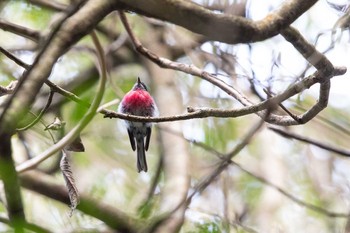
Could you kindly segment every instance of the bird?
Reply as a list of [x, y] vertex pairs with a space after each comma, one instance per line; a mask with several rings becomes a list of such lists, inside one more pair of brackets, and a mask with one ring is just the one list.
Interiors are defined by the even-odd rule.
[[[153, 98], [149, 93], [146, 85], [138, 77], [136, 82], [133, 87], [122, 99], [120, 104], [118, 108], [118, 112], [120, 113], [138, 116], [149, 117], [156, 117], [159, 115], [157, 106]], [[137, 168], [139, 173], [142, 171], [147, 172], [148, 170], [145, 151], [147, 151], [149, 147], [150, 139], [152, 131], [152, 123], [146, 122], [136, 122], [125, 120], [127, 130], [132, 150], [137, 152]]]

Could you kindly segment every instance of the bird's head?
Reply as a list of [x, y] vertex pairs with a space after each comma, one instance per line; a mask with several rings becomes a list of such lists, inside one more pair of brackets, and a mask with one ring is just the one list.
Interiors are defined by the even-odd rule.
[[133, 91], [140, 90], [148, 91], [146, 85], [141, 81], [139, 77], [138, 77], [137, 81], [133, 87], [132, 89]]

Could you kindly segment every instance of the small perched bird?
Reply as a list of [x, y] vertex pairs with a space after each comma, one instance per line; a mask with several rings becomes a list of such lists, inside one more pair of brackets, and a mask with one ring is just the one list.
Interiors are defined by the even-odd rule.
[[[148, 117], [153, 117], [158, 116], [158, 110], [154, 100], [147, 90], [146, 85], [138, 78], [136, 83], [133, 87], [123, 98], [118, 108], [118, 112], [125, 114]], [[137, 150], [137, 164], [138, 172], [144, 171], [145, 173], [148, 170], [147, 165], [145, 153], [148, 149], [151, 135], [152, 128], [152, 123], [140, 122], [134, 122], [125, 120], [126, 124], [131, 146], [133, 151]]]

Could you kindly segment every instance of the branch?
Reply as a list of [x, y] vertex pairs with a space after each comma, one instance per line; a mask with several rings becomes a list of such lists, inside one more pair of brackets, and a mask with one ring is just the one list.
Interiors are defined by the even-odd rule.
[[19, 59], [11, 53], [2, 47], [0, 45], [0, 52], [2, 53], [11, 60], [13, 61], [18, 65], [25, 69], [29, 69], [30, 67], [30, 65], [26, 64], [26, 63]]
[[[141, 45], [139, 48], [146, 52], [144, 55], [148, 57], [155, 57], [155, 62], [162, 60], [165, 68], [172, 68], [201, 77], [223, 90], [230, 95], [237, 99], [243, 104], [248, 106], [242, 108], [225, 110], [221, 109], [201, 108], [197, 109], [192, 107], [187, 107], [189, 113], [185, 114], [166, 117], [153, 118], [134, 116], [117, 113], [117, 112], [105, 109], [100, 109], [97, 111], [110, 118], [118, 118], [126, 120], [146, 122], [163, 122], [185, 120], [199, 118], [215, 117], [228, 118], [237, 117], [259, 112], [266, 109], [271, 106], [281, 102], [319, 82], [322, 77], [317, 72], [292, 85], [291, 87], [284, 92], [269, 99], [254, 105], [240, 93], [232, 87], [218, 79], [213, 75], [206, 72], [192, 65], [188, 65], [171, 61], [164, 58], [160, 58], [153, 54]], [[91, 105], [74, 94], [62, 88], [48, 80], [44, 82], [58, 93], [73, 101], [88, 107]], [[0, 47], [5, 55], [19, 65], [28, 70], [30, 66]], [[334, 75], [340, 75], [346, 72], [346, 67], [335, 67]], [[291, 124], [289, 120], [281, 124], [281, 119], [285, 119], [280, 117], [274, 122], [268, 118], [267, 122], [283, 125]], [[131, 38], [135, 38], [133, 40], [135, 44], [140, 44], [133, 34], [127, 23], [126, 25]], [[127, 22], [124, 18], [123, 22]], [[292, 123], [298, 122], [294, 120]]]
[[212, 183], [212, 181], [226, 169], [231, 163], [231, 159], [238, 154], [241, 150], [247, 146], [253, 137], [259, 130], [264, 124], [264, 120], [260, 120], [257, 124], [252, 127], [247, 134], [241, 141], [239, 144], [237, 144], [233, 150], [227, 154], [222, 156], [220, 155], [221, 162], [219, 164], [214, 170], [212, 173], [205, 177], [195, 185], [194, 190], [189, 196], [186, 200], [189, 204], [196, 193], [201, 192]]
[[326, 77], [332, 75], [334, 69], [332, 64], [327, 58], [325, 55], [316, 50], [315, 46], [308, 42], [302, 35], [298, 30], [292, 27], [287, 27], [286, 29], [281, 31], [281, 35], [296, 48], [301, 55], [313, 66], [318, 70], [323, 72], [324, 77], [325, 75], [325, 80], [323, 81], [326, 81]]
[[155, 18], [179, 25], [193, 32], [201, 34], [207, 37], [211, 40], [233, 44], [260, 41], [270, 38], [276, 35], [282, 30], [287, 27], [318, 1], [312, 0], [307, 1], [301, 0], [285, 1], [279, 9], [269, 14], [263, 19], [255, 22], [245, 18], [237, 16], [217, 13], [190, 1], [174, 0], [154, 0], [150, 1], [128, 0], [118, 0], [125, 4], [126, 10], [133, 11], [139, 14]]
[[5, 31], [8, 31], [21, 36], [29, 39], [35, 42], [37, 42], [40, 40], [41, 36], [39, 32], [16, 24], [14, 24], [3, 19], [0, 19], [0, 28]]
[[262, 177], [259, 176], [245, 169], [239, 164], [235, 162], [231, 161], [232, 165], [237, 167], [241, 170], [268, 186], [274, 189], [283, 195], [299, 205], [305, 207], [318, 213], [322, 214], [326, 216], [331, 217], [349, 218], [350, 214], [333, 212], [326, 209], [306, 202], [298, 198], [291, 194], [287, 191], [281, 188]]
[[[257, 104], [253, 104], [246, 102], [248, 106], [236, 109], [231, 109], [223, 110], [225, 109], [203, 108], [199, 108], [187, 107], [188, 113], [180, 115], [171, 116], [165, 117], [142, 117], [129, 115], [118, 113], [114, 111], [108, 110], [101, 110], [101, 113], [105, 113], [105, 117], [112, 118], [118, 118], [131, 121], [148, 122], [160, 122], [175, 121], [192, 119], [199, 118], [215, 117], [226, 118], [233, 118], [260, 112], [278, 104], [291, 97], [299, 93], [315, 84], [319, 82], [323, 77], [320, 72], [315, 72], [315, 73], [292, 85], [288, 89], [283, 92]], [[288, 116], [279, 116], [273, 115], [273, 117], [269, 116], [265, 121], [278, 125], [292, 125], [299, 124], [294, 119]], [[346, 67], [335, 67], [334, 76], [341, 75], [346, 72]], [[229, 87], [227, 84], [223, 86]], [[242, 100], [246, 97], [239, 99]], [[207, 73], [211, 77], [213, 76]]]
[[[65, 97], [81, 105], [86, 107], [90, 107], [90, 104], [77, 96], [75, 94], [68, 91], [62, 88], [49, 80], [45, 80], [44, 83], [50, 87], [51, 89]], [[11, 60], [13, 61], [20, 66], [27, 70], [30, 69], [31, 65], [27, 64], [9, 52], [5, 49], [0, 46], [0, 52], [1, 52]], [[13, 93], [12, 91], [11, 94]]]
[[34, 121], [29, 124], [26, 126], [25, 127], [16, 129], [17, 131], [21, 131], [26, 130], [30, 128], [36, 124], [38, 122], [39, 122], [42, 117], [47, 110], [50, 106], [55, 92], [51, 88], [47, 102], [45, 106], [39, 114], [34, 120]]
[[[312, 119], [327, 106], [328, 102], [330, 87], [330, 78], [335, 75], [335, 68], [325, 55], [317, 51], [315, 47], [311, 44], [301, 35], [299, 31], [291, 27], [289, 27], [281, 32], [281, 35], [295, 47], [307, 61], [317, 69], [320, 75], [320, 81], [319, 79], [320, 86], [319, 95], [319, 99], [314, 106], [313, 106], [303, 114], [301, 116], [297, 116], [298, 118], [297, 123], [304, 124]], [[344, 73], [347, 72], [345, 68]]]
[[16, 232], [22, 232], [26, 221], [23, 206], [20, 187], [18, 178], [13, 159], [12, 158], [11, 139], [11, 135], [7, 134], [0, 134], [0, 177], [2, 181], [4, 189], [6, 200], [6, 206], [11, 225], [15, 228]]
[[284, 130], [274, 127], [268, 127], [268, 129], [269, 129], [285, 138], [291, 139], [295, 139], [299, 141], [307, 143], [329, 151], [346, 157], [350, 157], [350, 151], [344, 150], [325, 144], [309, 138], [290, 132], [289, 132], [284, 129]]
[[[69, 6], [68, 4], [64, 4], [57, 1], [37, 0], [28, 0], [29, 2], [38, 6], [46, 8], [50, 10], [61, 12], [66, 10]], [[103, 25], [99, 24], [100, 25], [97, 25], [95, 29], [99, 32], [103, 33], [105, 35], [109, 38], [114, 39], [119, 37], [119, 34], [116, 33], [109, 28]]]
[[[123, 212], [107, 204], [103, 204], [100, 200], [96, 200], [92, 198], [89, 194], [80, 193], [80, 202], [77, 208], [79, 210], [102, 221], [107, 225], [112, 228], [121, 232], [137, 232], [137, 227], [138, 229], [142, 224], [138, 224], [139, 220], [134, 219], [127, 215]], [[25, 188], [43, 195], [63, 203], [69, 206], [70, 202], [69, 197], [67, 193], [67, 189], [62, 185], [56, 184], [51, 177], [43, 173], [36, 171], [30, 171], [20, 175], [21, 185]]]
[[[196, 193], [201, 192], [225, 169], [230, 163], [231, 159], [241, 151], [250, 141], [259, 129], [263, 126], [264, 122], [263, 120], [260, 120], [258, 124], [254, 125], [240, 143], [236, 145], [234, 149], [229, 153], [225, 155], [219, 154], [221, 161], [219, 165], [215, 168], [213, 172], [199, 181], [193, 189], [195, 190], [182, 202], [177, 205], [171, 210], [165, 213], [159, 215], [153, 219], [152, 223], [150, 223], [148, 228], [145, 232], [152, 232], [163, 223], [179, 209], [184, 205], [188, 206]], [[172, 134], [173, 130], [170, 129], [165, 129]], [[179, 136], [178, 134], [175, 136]]]
[[106, 63], [104, 55], [103, 49], [94, 31], [91, 34], [91, 36], [96, 48], [100, 65], [101, 75], [100, 82], [98, 88], [97, 93], [88, 111], [77, 125], [57, 143], [40, 154], [29, 160], [28, 160], [17, 166], [17, 172], [23, 172], [33, 168], [51, 156], [55, 153], [62, 149], [67, 145], [73, 142], [81, 132], [93, 118], [95, 115], [104, 93], [106, 80], [107, 80], [107, 72]]
[[[226, 161], [231, 165], [236, 167], [245, 173], [260, 181], [262, 183], [274, 189], [292, 201], [298, 204], [299, 205], [319, 213], [329, 217], [334, 217], [349, 218], [350, 214], [333, 212], [326, 209], [306, 202], [298, 198], [287, 191], [281, 188], [262, 177], [251, 172], [247, 170], [241, 165], [238, 163], [231, 160], [230, 161]], [[185, 139], [186, 140], [192, 144], [201, 148], [220, 158], [224, 158], [225, 154], [222, 153], [213, 148], [208, 146], [205, 144], [193, 140]], [[183, 135], [179, 133], [175, 132], [171, 132], [182, 138], [184, 136]], [[172, 131], [168, 129], [165, 129], [170, 132]]]
[[7, 102], [0, 116], [0, 132], [11, 132], [12, 134], [20, 119], [27, 113], [41, 87], [50, 74], [53, 66], [59, 57], [71, 46], [86, 34], [102, 19], [113, 10], [113, 2], [106, 0], [102, 0], [97, 2], [89, 1], [75, 13], [74, 9], [68, 13], [64, 24], [59, 24], [52, 33], [43, 49], [36, 58], [33, 64], [22, 77], [15, 92]]
[[[237, 117], [253, 113], [264, 114], [257, 112], [264, 110], [270, 106], [278, 104], [298, 93], [308, 88], [324, 79], [323, 73], [316, 72], [312, 75], [293, 85], [284, 92], [263, 102], [253, 105], [242, 93], [218, 79], [215, 75], [210, 74], [192, 65], [188, 65], [171, 61], [167, 59], [159, 57], [145, 48], [141, 44], [133, 34], [125, 16], [124, 13], [120, 12], [121, 19], [137, 51], [162, 67], [177, 70], [200, 77], [218, 87], [236, 99], [247, 107], [232, 110], [210, 109], [195, 109], [191, 107], [188, 108], [189, 113], [175, 116], [158, 118], [147, 118], [128, 116], [104, 109], [99, 111], [107, 117], [114, 117], [129, 120], [149, 122], [160, 122], [182, 120], [197, 118], [214, 117]], [[272, 114], [266, 120], [267, 122], [279, 125], [289, 125], [302, 124], [310, 120], [316, 114], [323, 109], [325, 105], [319, 107], [322, 103], [318, 103], [313, 109], [300, 116], [279, 116]], [[55, 85], [47, 80], [47, 84], [61, 94], [74, 101], [88, 106], [90, 105], [73, 94]], [[298, 44], [294, 45], [298, 48], [302, 48], [308, 45], [306, 53], [302, 51], [306, 58], [313, 50], [317, 52], [313, 46], [309, 46], [307, 41], [300, 39]], [[293, 42], [298, 38], [302, 38], [295, 29], [290, 28], [284, 32], [285, 36], [289, 36], [289, 40]], [[335, 67], [331, 77], [344, 74], [346, 71], [346, 67]], [[328, 60], [321, 54], [316, 57], [322, 58], [322, 63], [317, 67], [330, 67]], [[19, 61], [13, 60], [17, 63], [23, 66]], [[327, 66], [321, 65], [325, 63]]]
[[[38, 225], [32, 223], [26, 222], [25, 221], [24, 228], [25, 228], [31, 231], [38, 233], [49, 233], [52, 232]], [[10, 220], [8, 218], [1, 216], [0, 217], [0, 222], [4, 223], [10, 226], [14, 227]]]
[[[266, 109], [277, 105], [294, 95], [301, 92], [316, 83], [321, 83], [320, 92], [320, 100], [310, 109], [300, 116], [281, 116], [273, 114], [270, 114], [266, 121], [273, 124], [282, 125], [292, 125], [303, 124], [309, 121], [327, 106], [330, 83], [329, 79], [334, 76], [343, 74], [347, 71], [345, 67], [334, 67], [325, 56], [319, 53], [315, 48], [315, 47], [308, 43], [296, 29], [290, 27], [283, 31], [284, 35], [302, 54], [312, 64], [316, 66], [319, 70], [312, 75], [299, 82], [294, 84], [282, 93], [281, 94], [255, 105], [245, 96], [233, 87], [225, 83], [214, 75], [208, 73], [200, 69], [193, 65], [189, 65], [172, 61], [165, 58], [160, 57], [143, 46], [133, 33], [124, 12], [119, 11], [121, 20], [136, 50], [141, 54], [158, 65], [163, 68], [171, 69], [181, 71], [185, 73], [200, 77], [216, 86], [237, 100], [243, 105], [251, 108], [252, 112], [248, 113], [255, 113], [263, 119], [266, 114]], [[218, 117], [226, 117], [221, 115]], [[235, 116], [227, 116], [231, 118]]]
[[[192, 74], [204, 78], [211, 83], [223, 90], [230, 95], [237, 99], [243, 104], [249, 105], [245, 107], [237, 109], [230, 109], [226, 110], [222, 109], [202, 108], [197, 109], [192, 107], [187, 107], [188, 113], [186, 114], [164, 117], [153, 118], [128, 115], [122, 114], [109, 110], [100, 107], [97, 111], [103, 114], [108, 118], [118, 118], [131, 121], [150, 122], [162, 122], [186, 120], [200, 118], [214, 117], [229, 118], [238, 117], [258, 112], [266, 109], [276, 103], [280, 103], [319, 82], [322, 78], [321, 74], [317, 72], [292, 85], [284, 92], [268, 99], [257, 104], [253, 104], [240, 93], [230, 86], [218, 79], [213, 75], [206, 72], [192, 65], [188, 65], [171, 61], [164, 58], [160, 58], [153, 54], [141, 45], [142, 51], [146, 51], [145, 56], [150, 57], [155, 57], [157, 65], [161, 59], [162, 60], [165, 68], [171, 68]], [[75, 102], [84, 106], [88, 107], [91, 105], [74, 94], [62, 88], [48, 80], [44, 82], [58, 93]], [[299, 121], [294, 120], [299, 116], [293, 116], [294, 121], [289, 120], [284, 117], [270, 117], [266, 119], [270, 123], [282, 125], [292, 125]], [[19, 65], [28, 70], [30, 66], [14, 56], [12, 54], [0, 47], [1, 51], [10, 59]], [[334, 76], [341, 75], [346, 72], [346, 67], [334, 67]], [[133, 35], [131, 29], [127, 29], [136, 44], [140, 43]], [[236, 93], [235, 95], [231, 93]]]

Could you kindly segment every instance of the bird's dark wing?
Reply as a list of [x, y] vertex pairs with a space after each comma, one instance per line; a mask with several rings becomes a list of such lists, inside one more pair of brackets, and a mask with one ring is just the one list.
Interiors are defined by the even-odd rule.
[[145, 150], [147, 151], [149, 147], [149, 144], [151, 135], [151, 131], [152, 131], [151, 127], [147, 127], [146, 136]]
[[137, 150], [136, 149], [135, 141], [132, 131], [128, 129], [128, 133], [131, 146], [133, 151]]

